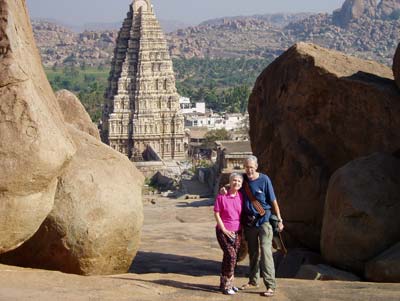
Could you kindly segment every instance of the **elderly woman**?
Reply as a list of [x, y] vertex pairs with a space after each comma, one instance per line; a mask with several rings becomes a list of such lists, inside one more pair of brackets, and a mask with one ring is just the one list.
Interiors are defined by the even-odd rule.
[[224, 294], [233, 295], [236, 293], [237, 289], [233, 284], [234, 276], [234, 271], [236, 264], [238, 251], [240, 246], [241, 236], [241, 228], [240, 219], [242, 211], [243, 199], [241, 192], [238, 191], [242, 187], [243, 179], [242, 175], [238, 173], [232, 173], [229, 178], [230, 188], [227, 194], [219, 194], [216, 199], [214, 207], [214, 215], [217, 222], [216, 231], [217, 240], [223, 252], [223, 259], [221, 268], [220, 287]]

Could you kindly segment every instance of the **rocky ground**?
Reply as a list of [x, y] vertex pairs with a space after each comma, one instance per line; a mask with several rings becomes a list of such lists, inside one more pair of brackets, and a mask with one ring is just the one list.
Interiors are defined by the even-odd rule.
[[[217, 289], [219, 267], [222, 254], [216, 241], [214, 231], [214, 222], [212, 210], [213, 199], [175, 199], [156, 196], [145, 198], [144, 205], [145, 222], [140, 250], [133, 263], [129, 273], [120, 275], [84, 277], [57, 272], [29, 269], [0, 265], [0, 300], [228, 300], [232, 298], [236, 300], [265, 300], [259, 294], [263, 289], [241, 292], [233, 297], [222, 295]], [[279, 288], [273, 300], [387, 300], [400, 300], [400, 284], [383, 284], [359, 282], [319, 281], [321, 282], [289, 279], [278, 279]], [[247, 260], [239, 265], [237, 275], [237, 285], [246, 283]]]

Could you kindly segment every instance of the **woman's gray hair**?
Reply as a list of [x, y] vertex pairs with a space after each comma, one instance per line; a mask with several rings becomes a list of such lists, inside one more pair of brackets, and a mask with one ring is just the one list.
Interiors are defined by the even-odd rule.
[[237, 177], [241, 178], [242, 182], [243, 180], [243, 175], [239, 173], [235, 172], [234, 172], [230, 174], [229, 179], [229, 183], [233, 178]]
[[247, 161], [251, 161], [254, 162], [258, 167], [258, 160], [256, 156], [252, 155], [251, 155], [245, 158], [246, 163]]

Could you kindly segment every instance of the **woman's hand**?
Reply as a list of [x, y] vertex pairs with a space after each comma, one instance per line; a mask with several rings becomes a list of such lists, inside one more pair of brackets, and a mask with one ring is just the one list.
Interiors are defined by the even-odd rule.
[[223, 233], [227, 236], [228, 236], [229, 239], [234, 240], [236, 237], [236, 233], [233, 231], [229, 231], [225, 229], [224, 228]]

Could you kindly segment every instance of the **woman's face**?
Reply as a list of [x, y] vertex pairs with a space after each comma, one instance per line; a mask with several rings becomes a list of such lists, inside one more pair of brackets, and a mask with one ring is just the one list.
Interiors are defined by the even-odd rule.
[[235, 190], [233, 191], [238, 191], [242, 186], [242, 178], [238, 176], [236, 177], [234, 177], [230, 179], [230, 185], [231, 189]]

